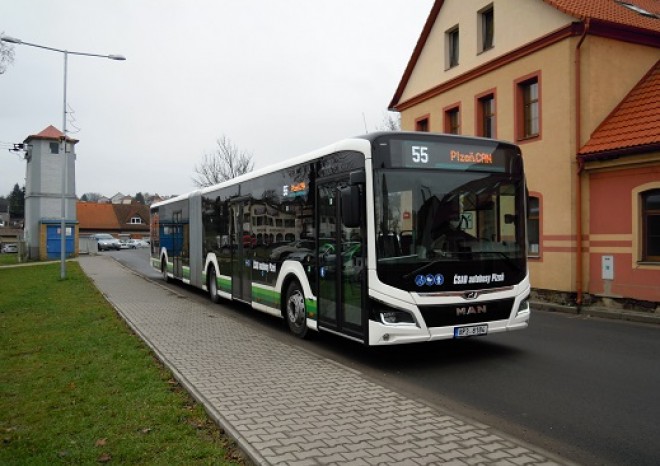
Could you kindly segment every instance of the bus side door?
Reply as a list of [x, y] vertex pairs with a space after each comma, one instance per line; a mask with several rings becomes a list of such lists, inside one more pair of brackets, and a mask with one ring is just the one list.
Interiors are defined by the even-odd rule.
[[361, 341], [365, 339], [366, 311], [364, 304], [365, 282], [365, 265], [366, 243], [363, 236], [364, 227], [350, 228], [343, 225], [341, 215], [341, 198], [339, 190], [348, 185], [348, 179], [343, 178], [335, 180], [319, 183], [317, 194], [317, 220], [318, 242], [317, 246], [318, 274], [318, 303], [319, 327], [350, 336]]
[[243, 301], [249, 303], [251, 302], [253, 243], [249, 226], [250, 222], [250, 205], [249, 201], [237, 199], [231, 203], [231, 229], [230, 233], [232, 240], [232, 268], [232, 297], [237, 300]]

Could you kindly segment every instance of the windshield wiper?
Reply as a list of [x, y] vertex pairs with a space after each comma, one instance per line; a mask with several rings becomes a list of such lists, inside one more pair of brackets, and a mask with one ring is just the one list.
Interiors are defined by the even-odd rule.
[[499, 256], [504, 259], [507, 263], [518, 271], [522, 270], [518, 263], [508, 255], [506, 253], [499, 251], [480, 251], [475, 254], [495, 254]]
[[403, 276], [402, 278], [406, 279], [411, 276], [419, 273], [431, 266], [438, 263], [443, 261], [445, 259], [443, 258], [438, 258], [419, 267], [408, 273], [404, 275]]

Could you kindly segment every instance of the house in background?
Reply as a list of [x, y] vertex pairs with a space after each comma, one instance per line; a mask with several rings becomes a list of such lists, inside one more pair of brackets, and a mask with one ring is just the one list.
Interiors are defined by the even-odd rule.
[[125, 195], [120, 192], [119, 192], [110, 198], [110, 202], [113, 204], [131, 204], [133, 201], [133, 197], [128, 195]]
[[512, 141], [520, 145], [525, 162], [529, 191], [529, 247], [531, 285], [539, 292], [565, 303], [580, 305], [592, 298], [614, 303], [610, 298], [658, 303], [660, 299], [660, 129], [658, 66], [660, 55], [660, 3], [656, 0], [471, 0], [436, 0], [389, 107], [400, 112], [402, 129], [482, 136]]
[[77, 202], [77, 213], [79, 225], [80, 237], [87, 236], [97, 233], [108, 233], [117, 238], [141, 238], [149, 236], [149, 207], [138, 203], [128, 204], [102, 204], [87, 202]]

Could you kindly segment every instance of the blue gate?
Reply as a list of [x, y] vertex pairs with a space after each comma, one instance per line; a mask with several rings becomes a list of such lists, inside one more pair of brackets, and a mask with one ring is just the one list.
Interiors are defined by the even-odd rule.
[[[60, 235], [61, 225], [47, 225], [47, 231], [46, 238], [47, 246], [47, 257], [51, 259], [56, 259], [61, 257], [61, 239]], [[67, 232], [66, 239], [66, 256], [68, 257], [74, 254], [74, 227], [68, 224], [66, 227]]]

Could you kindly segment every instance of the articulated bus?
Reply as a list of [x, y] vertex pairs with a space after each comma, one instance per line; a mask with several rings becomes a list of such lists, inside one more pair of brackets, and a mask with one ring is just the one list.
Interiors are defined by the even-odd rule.
[[167, 280], [175, 279], [207, 291], [215, 303], [222, 298], [246, 303], [253, 308], [283, 318], [296, 336], [304, 337], [311, 331], [330, 332], [369, 345], [386, 345], [475, 336], [526, 328], [530, 317], [526, 238], [526, 189], [521, 152], [516, 145], [496, 140], [419, 132], [380, 132], [341, 141], [312, 153], [153, 205], [151, 209], [151, 263]]

